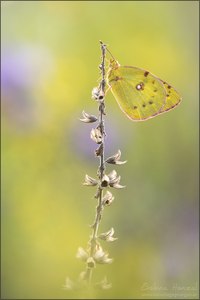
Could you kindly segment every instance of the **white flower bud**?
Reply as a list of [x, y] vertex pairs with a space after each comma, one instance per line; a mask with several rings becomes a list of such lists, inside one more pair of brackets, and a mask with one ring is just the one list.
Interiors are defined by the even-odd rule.
[[92, 93], [92, 98], [96, 100], [99, 98], [99, 92], [100, 92], [98, 87], [94, 87], [96, 88], [93, 88]]
[[86, 123], [92, 123], [97, 121], [97, 117], [93, 115], [90, 115], [83, 111], [83, 113], [82, 111], [83, 118], [79, 120]]
[[111, 182], [113, 180], [117, 177], [117, 172], [115, 170], [111, 171], [108, 175], [108, 176]]
[[108, 176], [106, 175], [104, 175], [102, 179], [101, 186], [103, 187], [107, 187], [108, 186], [110, 181]]
[[103, 204], [104, 206], [108, 206], [112, 204], [111, 203], [114, 201], [114, 197], [111, 192], [107, 191], [103, 198]]
[[126, 187], [119, 184], [121, 177], [119, 176], [117, 176], [117, 174], [115, 170], [112, 171], [112, 172], [108, 174], [109, 179], [110, 179], [109, 183], [110, 187], [116, 188], [120, 189], [118, 188], [122, 188]]
[[108, 264], [112, 263], [113, 259], [108, 257], [108, 253], [104, 252], [102, 248], [100, 246], [99, 249], [95, 252], [94, 257], [95, 261], [100, 264]]
[[79, 247], [76, 255], [77, 258], [83, 260], [81, 261], [86, 261], [88, 258], [89, 257], [88, 252], [81, 247]]
[[91, 131], [90, 136], [93, 141], [98, 144], [101, 144], [102, 142], [102, 134], [99, 128], [98, 127], [96, 128], [94, 130], [94, 127]]
[[112, 156], [106, 159], [106, 162], [110, 164], [115, 164], [119, 165], [124, 164], [128, 161], [121, 161], [119, 160], [121, 156], [121, 152], [119, 149], [118, 152]]
[[65, 281], [65, 285], [64, 283], [63, 288], [66, 290], [73, 290], [75, 286], [74, 282], [68, 277], [66, 277]]
[[95, 266], [95, 262], [93, 257], [89, 257], [87, 260], [87, 267], [90, 268], [94, 268]]
[[83, 185], [90, 186], [96, 186], [98, 183], [99, 182], [95, 179], [86, 174], [85, 177], [85, 183], [84, 181]]
[[98, 156], [102, 155], [103, 149], [103, 144], [100, 144], [100, 145], [95, 151], [96, 156]]
[[109, 284], [106, 277], [100, 282], [96, 283], [96, 287], [104, 290], [110, 289], [112, 286], [112, 285], [110, 282]]
[[114, 233], [114, 229], [112, 227], [108, 232], [100, 234], [98, 237], [99, 238], [108, 242], [111, 242], [116, 240], [118, 239], [113, 237]]

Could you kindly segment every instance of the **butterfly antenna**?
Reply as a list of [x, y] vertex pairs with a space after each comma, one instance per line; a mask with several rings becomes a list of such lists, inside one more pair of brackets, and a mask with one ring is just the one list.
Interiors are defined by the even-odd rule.
[[110, 51], [106, 48], [107, 51], [111, 56], [114, 60], [115, 61], [117, 60], [115, 58]]
[[108, 49], [106, 44], [104, 44], [100, 39], [99, 43], [100, 41], [100, 44], [105, 46], [106, 50], [111, 56], [114, 60], [115, 62], [116, 60], [112, 54]]

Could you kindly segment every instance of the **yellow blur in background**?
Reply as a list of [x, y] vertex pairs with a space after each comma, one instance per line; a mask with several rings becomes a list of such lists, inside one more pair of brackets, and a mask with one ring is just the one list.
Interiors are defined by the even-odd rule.
[[[75, 257], [78, 246], [86, 248], [91, 230], [89, 226], [94, 218], [96, 202], [93, 198], [95, 190], [82, 186], [85, 174], [95, 177], [98, 163], [94, 156], [95, 145], [89, 137], [92, 126], [79, 122], [82, 110], [97, 115], [97, 103], [91, 99], [91, 89], [98, 85], [100, 56], [99, 39], [105, 43], [121, 65], [131, 65], [146, 69], [175, 87], [183, 98], [181, 104], [172, 111], [145, 122], [132, 122], [122, 113], [110, 92], [106, 96], [106, 157], [122, 150], [122, 160], [128, 160], [128, 164], [115, 168], [122, 178], [121, 184], [126, 185], [126, 189], [112, 191], [115, 197], [114, 203], [104, 211], [100, 232], [104, 232], [114, 227], [118, 241], [101, 246], [115, 259], [111, 265], [98, 265], [93, 274], [94, 282], [101, 281], [106, 275], [112, 286], [111, 290], [94, 291], [91, 298], [160, 298], [170, 299], [173, 295], [180, 299], [182, 294], [187, 299], [198, 298], [198, 96], [198, 19], [198, 1], [21, 1], [2, 1], [2, 68], [2, 188], [1, 192], [2, 242], [2, 299], [51, 299], [84, 298], [82, 291], [69, 292], [63, 288], [67, 276], [74, 280], [86, 266]], [[107, 172], [113, 169], [108, 165]]]

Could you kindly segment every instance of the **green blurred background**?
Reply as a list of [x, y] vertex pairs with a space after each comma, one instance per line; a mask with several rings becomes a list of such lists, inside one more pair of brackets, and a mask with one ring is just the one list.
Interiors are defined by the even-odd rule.
[[[122, 160], [128, 159], [128, 163], [116, 169], [122, 177], [121, 183], [127, 185], [126, 189], [112, 191], [115, 197], [113, 205], [105, 210], [101, 227], [101, 233], [114, 227], [118, 241], [103, 246], [114, 259], [114, 264], [96, 267], [93, 280], [100, 281], [106, 275], [113, 288], [106, 291], [96, 291], [86, 297], [101, 298], [169, 298], [177, 292], [176, 298], [197, 298], [198, 266], [198, 89], [199, 85], [198, 70], [198, 20], [198, 1], [76, 1], [2, 1], [2, 168], [2, 299], [60, 299], [85, 297], [81, 292], [68, 292], [63, 287], [67, 276], [74, 280], [84, 268], [84, 264], [75, 258], [78, 246], [86, 247], [90, 232], [89, 225], [93, 222], [96, 202], [93, 198], [95, 189], [82, 187], [85, 174], [95, 177], [98, 163], [93, 154], [96, 147], [89, 137], [91, 126], [79, 122], [82, 110], [93, 114], [97, 114], [97, 104], [91, 98], [91, 89], [98, 84], [100, 56], [99, 39], [103, 40], [121, 65], [131, 65], [147, 69], [175, 87], [182, 94], [183, 101], [175, 110], [145, 122], [132, 122], [122, 114], [110, 91], [106, 99], [106, 157], [113, 154], [120, 148], [122, 152]], [[113, 170], [109, 165], [107, 171]]]

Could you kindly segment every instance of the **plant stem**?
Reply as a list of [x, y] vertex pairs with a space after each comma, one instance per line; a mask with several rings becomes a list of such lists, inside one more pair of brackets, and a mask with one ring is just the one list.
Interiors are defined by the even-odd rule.
[[[103, 206], [102, 203], [103, 195], [102, 180], [105, 173], [105, 162], [104, 158], [105, 142], [105, 129], [104, 122], [105, 108], [105, 104], [104, 100], [106, 83], [105, 76], [105, 59], [106, 45], [104, 44], [100, 41], [102, 54], [102, 60], [100, 66], [101, 71], [102, 79], [99, 86], [99, 97], [98, 101], [99, 105], [99, 124], [98, 126], [100, 130], [102, 136], [102, 140], [100, 145], [101, 149], [99, 157], [100, 158], [100, 162], [98, 170], [98, 174], [100, 182], [99, 186], [98, 187], [96, 195], [98, 195], [98, 204], [96, 208], [96, 214], [94, 223], [92, 226], [93, 230], [92, 235], [90, 241], [90, 256], [93, 257], [95, 253], [96, 249], [97, 243], [98, 230], [102, 215]], [[92, 272], [92, 268], [88, 269], [89, 275], [88, 273], [89, 282], [91, 282]]]

